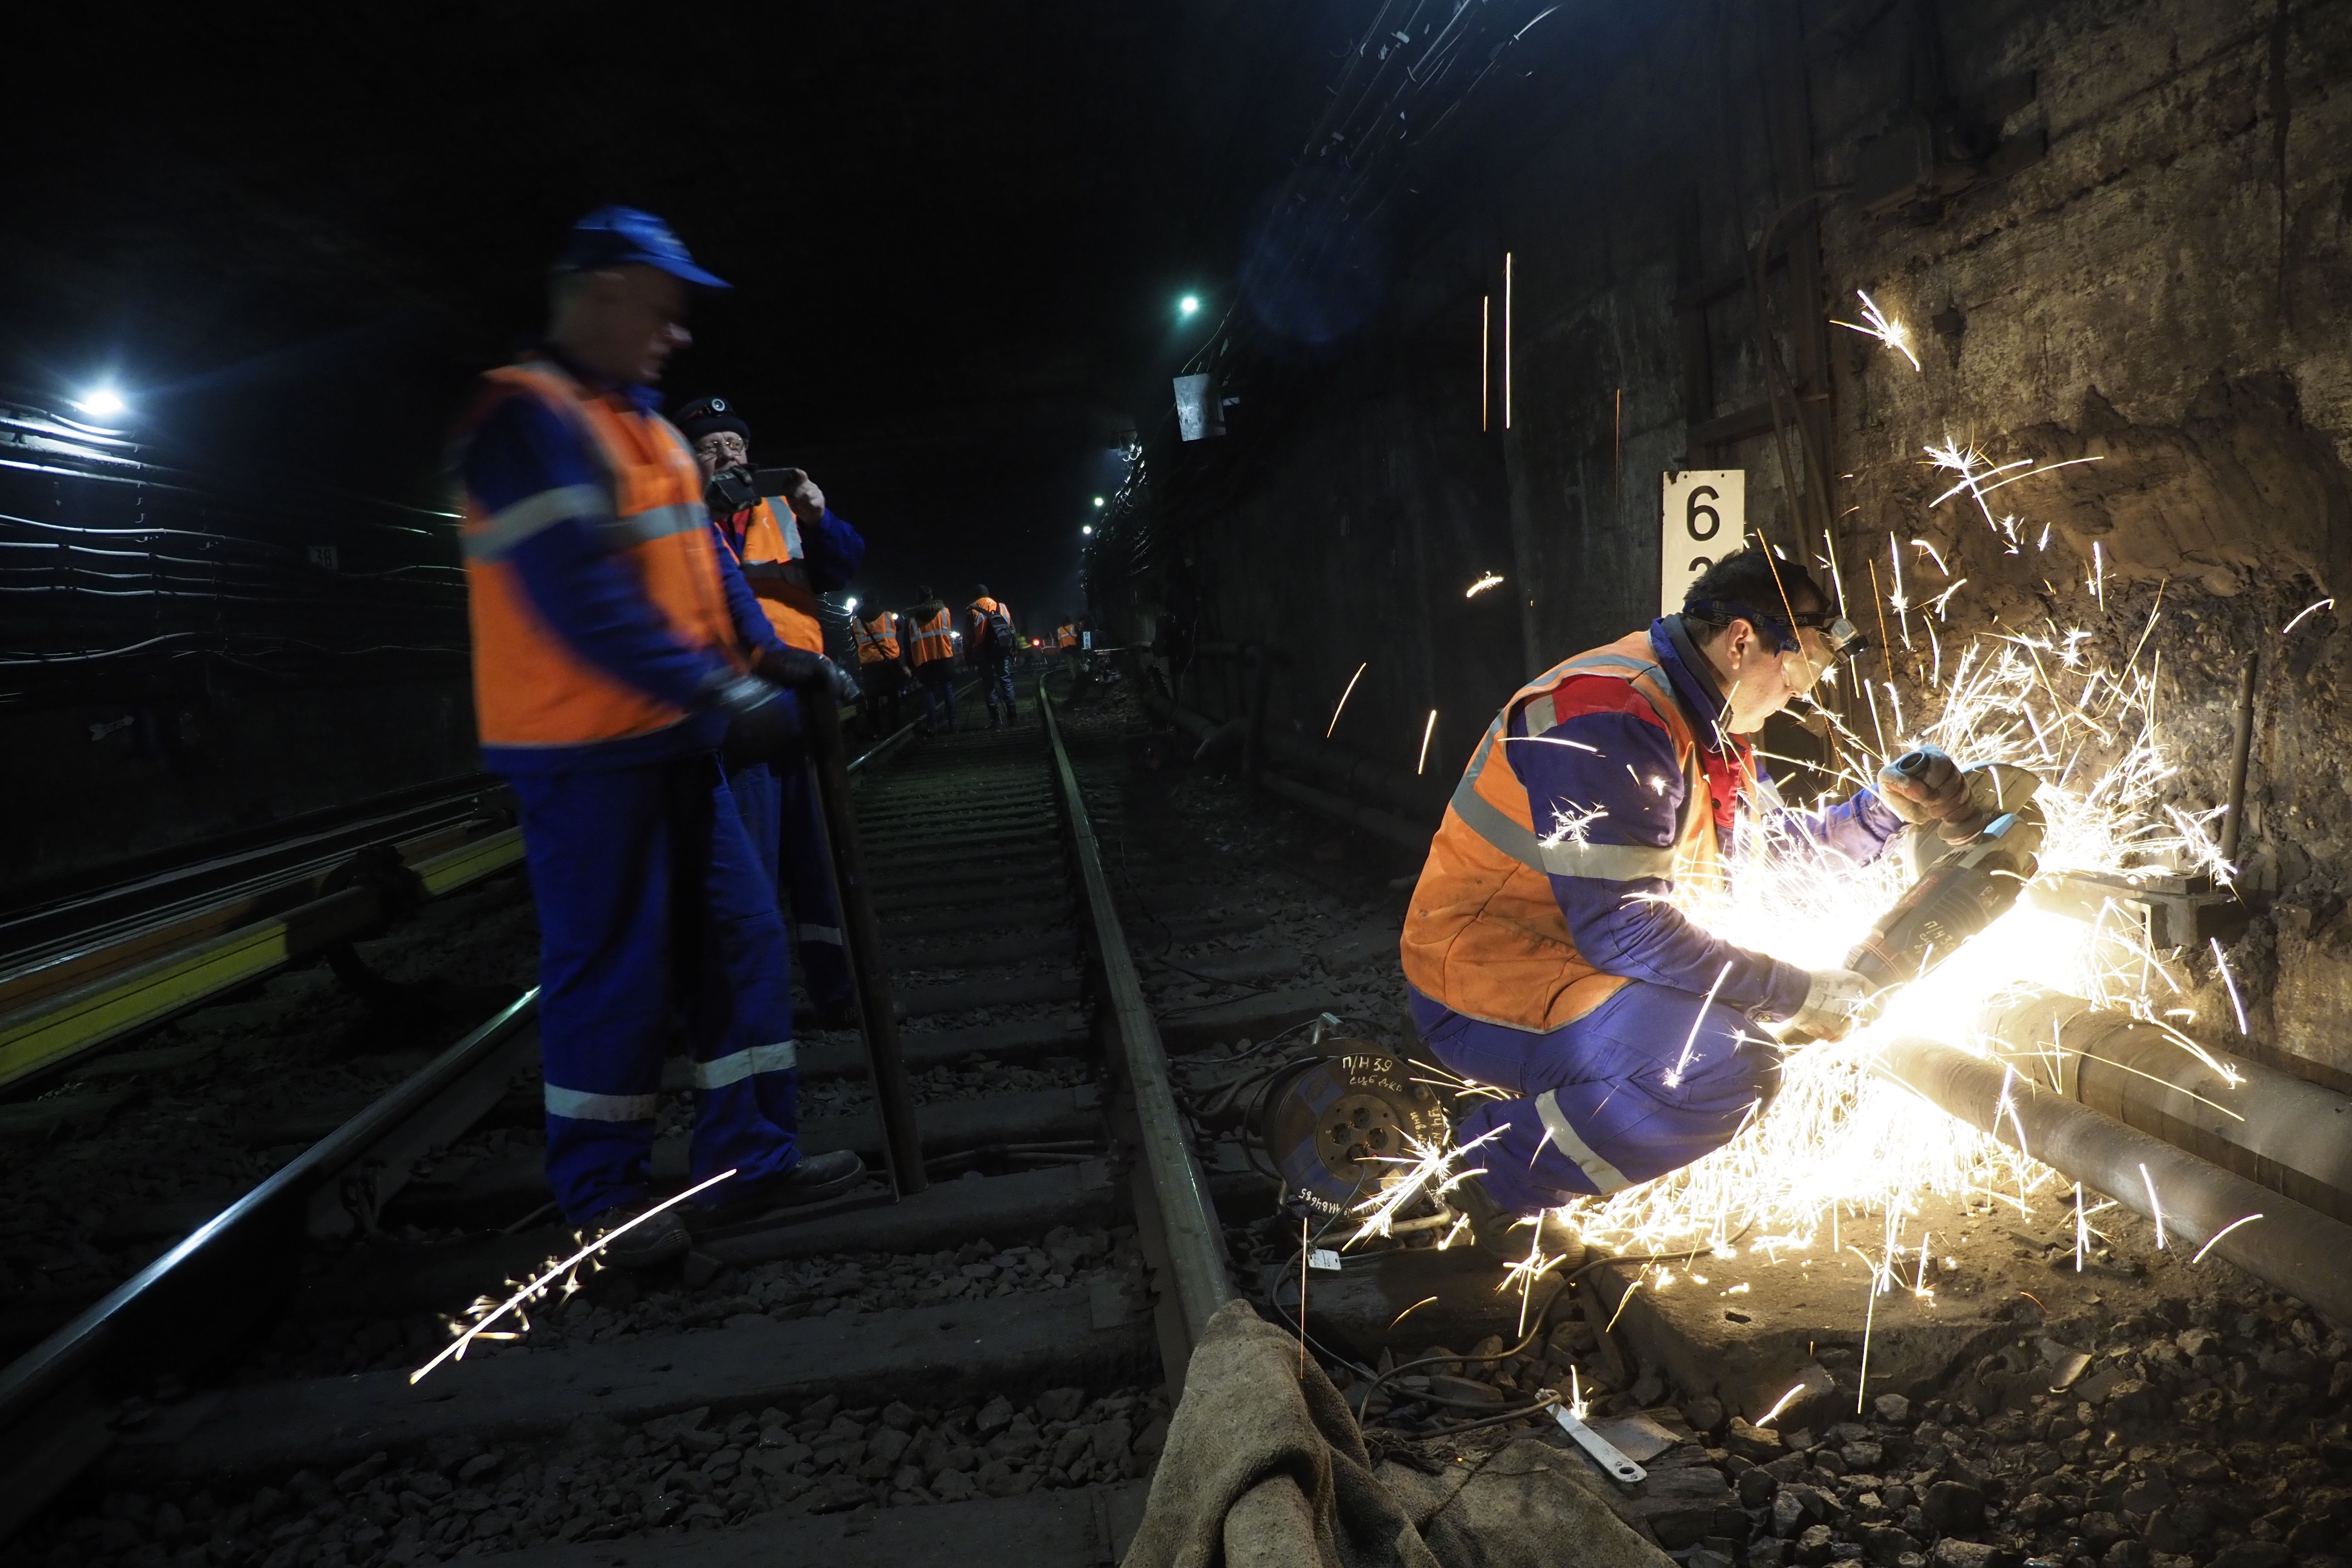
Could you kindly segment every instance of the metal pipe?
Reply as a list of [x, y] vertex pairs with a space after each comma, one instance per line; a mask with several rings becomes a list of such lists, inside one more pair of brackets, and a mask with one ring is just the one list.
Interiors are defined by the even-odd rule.
[[1156, 1210], [1158, 1242], [1166, 1253], [1181, 1344], [1169, 1347], [1165, 1370], [1171, 1383], [1181, 1385], [1186, 1363], [1215, 1311], [1236, 1296], [1226, 1263], [1224, 1236], [1191, 1145], [1184, 1119], [1175, 1101], [1163, 1043], [1144, 995], [1116, 910], [1085, 801], [1060, 733], [1053, 703], [1041, 693], [1040, 700], [1099, 961], [1103, 967], [1106, 999], [1138, 1125], [1142, 1158], [1137, 1173], [1139, 1208]]
[[2259, 659], [2258, 649], [2249, 649], [2242, 670], [2232, 721], [2232, 757], [2230, 793], [2220, 852], [2222, 860], [2235, 867], [2242, 834], [2252, 736], [2253, 702]]
[[1259, 774], [1257, 784], [1270, 794], [1337, 818], [1370, 835], [1419, 856], [1427, 854], [1434, 830], [1419, 826], [1398, 816], [1304, 785], [1282, 774], [1268, 772]]
[[923, 1191], [929, 1184], [916, 1116], [898, 1037], [897, 1018], [869, 879], [864, 868], [839, 712], [832, 690], [822, 681], [801, 688], [801, 707], [810, 758], [817, 780], [841, 911], [844, 943], [855, 987], [860, 1024], [869, 1059], [872, 1087], [884, 1136], [886, 1161], [899, 1198]]
[[2008, 1052], [2019, 1071], [2093, 1109], [2173, 1144], [2341, 1221], [2352, 1224], [2352, 1100], [2261, 1062], [2206, 1048], [2202, 1057], [2181, 1043], [2182, 1037], [2154, 1024], [2062, 994], [2034, 990], [1997, 1000], [1980, 1014], [1977, 1026]]
[[2219, 1257], [2338, 1321], [2352, 1321], [2352, 1227], [2036, 1084], [1990, 1058], [1976, 1057], [1944, 1043], [1907, 1037], [1889, 1042], [1874, 1063], [1874, 1070], [1955, 1117], [2154, 1220], [2154, 1192], [2168, 1247], [2189, 1258], [2211, 1242], [2210, 1256]]

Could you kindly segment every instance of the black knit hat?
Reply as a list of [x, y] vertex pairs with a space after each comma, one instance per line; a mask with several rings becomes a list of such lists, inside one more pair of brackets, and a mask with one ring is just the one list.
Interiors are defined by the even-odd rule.
[[712, 432], [731, 431], [749, 442], [751, 434], [749, 426], [735, 411], [730, 402], [723, 397], [710, 396], [691, 401], [678, 407], [673, 415], [672, 421], [691, 443]]

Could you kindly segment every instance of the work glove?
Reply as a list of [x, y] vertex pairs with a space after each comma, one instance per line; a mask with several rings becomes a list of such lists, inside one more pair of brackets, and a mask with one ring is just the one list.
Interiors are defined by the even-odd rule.
[[730, 764], [771, 760], [785, 752], [800, 734], [799, 716], [789, 692], [752, 674], [722, 677], [708, 689], [711, 706], [729, 716], [730, 725], [723, 750]]
[[1786, 1021], [1790, 1036], [1830, 1042], [1843, 1038], [1867, 1009], [1871, 994], [1869, 984], [1860, 973], [1842, 967], [1811, 972], [1808, 992], [1801, 1008]]
[[1876, 792], [1884, 804], [1906, 823], [1915, 826], [1968, 815], [1971, 808], [1969, 784], [1957, 763], [1946, 752], [1932, 745], [1924, 745], [1883, 765], [1876, 775]]

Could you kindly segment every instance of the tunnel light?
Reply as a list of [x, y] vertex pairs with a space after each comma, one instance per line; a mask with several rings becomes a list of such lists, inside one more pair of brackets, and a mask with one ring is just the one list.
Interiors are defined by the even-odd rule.
[[1102, 496], [1095, 496], [1093, 500], [1094, 508], [1100, 509], [1106, 505], [1106, 498]]
[[857, 608], [859, 601], [856, 596], [850, 596], [845, 603], [845, 611], [853, 612]]
[[1200, 308], [1200, 301], [1196, 296], [1188, 294], [1180, 300], [1178, 309], [1181, 316], [1189, 318], [1197, 313]]
[[1090, 523], [1083, 525], [1081, 530], [1082, 535], [1090, 536], [1094, 533], [1094, 527]]
[[77, 400], [76, 406], [80, 412], [92, 417], [104, 419], [117, 417], [128, 412], [128, 404], [114, 387], [108, 385], [101, 385], [89, 391]]

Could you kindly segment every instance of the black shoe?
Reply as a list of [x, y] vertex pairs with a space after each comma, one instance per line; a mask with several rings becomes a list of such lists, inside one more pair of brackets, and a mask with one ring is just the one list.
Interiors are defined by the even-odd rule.
[[736, 1226], [841, 1196], [856, 1186], [866, 1173], [861, 1159], [854, 1152], [839, 1151], [804, 1156], [789, 1170], [737, 1185], [724, 1202], [696, 1209], [688, 1220], [693, 1229], [711, 1229]]
[[1523, 1263], [1538, 1242], [1545, 1260], [1567, 1254], [1565, 1268], [1572, 1269], [1581, 1264], [1586, 1250], [1581, 1240], [1548, 1210], [1531, 1218], [1507, 1212], [1492, 1198], [1475, 1175], [1455, 1184], [1447, 1195], [1453, 1205], [1469, 1217], [1472, 1245], [1483, 1255], [1503, 1263]]
[[612, 1266], [631, 1270], [653, 1268], [682, 1257], [690, 1248], [690, 1237], [677, 1207], [667, 1208], [647, 1219], [638, 1220], [652, 1205], [648, 1202], [617, 1206], [594, 1216], [585, 1228], [592, 1237], [610, 1236], [600, 1255]]

